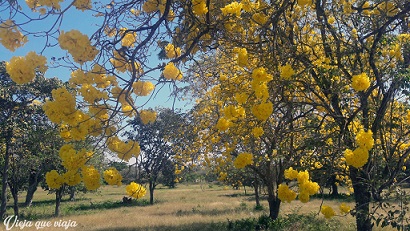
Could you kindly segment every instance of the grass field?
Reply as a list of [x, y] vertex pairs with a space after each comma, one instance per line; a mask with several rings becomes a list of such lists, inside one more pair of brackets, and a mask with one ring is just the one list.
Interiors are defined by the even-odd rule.
[[[32, 227], [22, 229], [15, 227], [11, 230], [36, 230], [35, 224], [46, 224], [45, 221], [50, 221], [52, 226], [37, 230], [101, 230], [107, 231], [134, 230], [219, 230], [228, 230], [228, 220], [233, 221], [244, 219], [257, 219], [264, 214], [268, 214], [267, 202], [262, 200], [264, 210], [258, 211], [254, 209], [255, 205], [254, 198], [252, 194], [244, 195], [244, 190], [235, 190], [221, 186], [181, 185], [174, 189], [159, 187], [155, 192], [156, 203], [152, 205], [147, 205], [148, 195], [144, 198], [129, 205], [122, 204], [122, 199], [125, 194], [125, 187], [104, 186], [96, 193], [78, 194], [75, 201], [64, 200], [61, 205], [61, 216], [53, 219], [54, 207], [54, 194], [48, 194], [40, 188], [36, 193], [34, 199], [33, 206], [29, 208], [21, 208], [21, 215], [18, 220], [32, 221]], [[350, 216], [337, 216], [327, 221], [319, 213], [319, 206], [323, 201], [319, 199], [313, 199], [308, 203], [304, 204], [297, 201], [290, 203], [282, 203], [280, 217], [286, 217], [290, 214], [305, 214], [310, 216], [302, 218], [293, 215], [293, 219], [287, 220], [288, 224], [286, 230], [314, 230], [318, 227], [308, 227], [313, 221], [325, 224], [323, 230], [333, 230], [344, 231], [355, 230], [354, 218]], [[336, 211], [340, 202], [336, 200], [325, 200], [324, 204], [332, 206]], [[56, 221], [62, 227], [54, 227]], [[11, 207], [7, 214], [13, 214]], [[63, 225], [72, 226], [65, 229]], [[392, 229], [378, 229], [374, 230], [394, 230]], [[22, 202], [25, 195], [21, 195]], [[353, 206], [354, 202], [347, 202]], [[5, 229], [5, 224], [0, 227]], [[75, 221], [76, 227], [72, 227]]]

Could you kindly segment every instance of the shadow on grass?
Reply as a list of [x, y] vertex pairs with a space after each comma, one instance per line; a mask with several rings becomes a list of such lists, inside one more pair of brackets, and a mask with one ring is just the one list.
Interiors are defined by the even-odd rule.
[[[121, 201], [112, 201], [94, 202], [96, 203], [91, 202], [78, 204], [70, 204], [71, 201], [65, 200], [69, 203], [61, 203], [60, 218], [68, 215], [73, 215], [86, 214], [91, 212], [95, 213], [99, 212], [103, 210], [108, 210], [118, 208], [131, 207], [142, 206], [146, 206], [150, 205], [148, 200], [142, 200], [135, 201], [135, 199], [129, 203], [124, 203]], [[51, 210], [49, 209], [45, 210], [42, 212], [37, 211], [33, 203], [33, 206], [29, 208], [20, 211], [19, 218], [23, 219], [32, 220], [39, 220], [48, 219], [54, 215], [54, 206]], [[40, 201], [43, 206], [45, 205], [49, 206], [56, 203], [52, 200], [51, 202], [47, 201]], [[78, 199], [75, 201], [79, 201]]]
[[66, 214], [76, 214], [82, 212], [80, 211], [97, 210], [106, 210], [125, 207], [146, 206], [150, 206], [149, 201], [144, 199], [139, 199], [141, 200], [132, 200], [131, 202], [125, 203], [122, 201], [112, 201], [94, 202], [96, 203], [90, 202], [86, 204], [79, 204], [71, 206], [65, 209]]
[[[33, 201], [31, 205], [31, 206], [35, 207], [36, 206], [38, 207], [43, 206], [47, 206], [54, 205], [55, 203], [55, 199], [47, 199], [49, 200]], [[63, 198], [61, 202], [63, 203], [68, 202], [72, 202], [88, 200], [85, 198], [77, 198], [73, 201], [69, 200], [69, 198]], [[19, 208], [26, 208], [25, 203], [23, 202], [18, 202]], [[11, 204], [6, 206], [8, 207], [6, 208], [13, 208], [13, 205]]]
[[122, 227], [114, 228], [98, 229], [98, 231], [194, 231], [192, 230], [199, 231], [223, 231], [228, 230], [227, 227], [226, 223], [221, 222], [219, 223], [196, 223], [188, 224], [177, 226], [166, 226], [146, 227], [142, 228]]

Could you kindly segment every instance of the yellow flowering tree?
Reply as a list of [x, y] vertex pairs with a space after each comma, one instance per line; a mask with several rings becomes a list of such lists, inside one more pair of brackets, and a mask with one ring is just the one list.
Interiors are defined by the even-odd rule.
[[[181, 154], [181, 159], [197, 159], [204, 165], [214, 170], [221, 180], [232, 175], [232, 167], [239, 169], [248, 168], [260, 179], [267, 188], [270, 213], [271, 218], [276, 219], [279, 213], [281, 201], [286, 201], [280, 192], [279, 186], [287, 180], [284, 176], [285, 170], [289, 167], [302, 167], [299, 162], [306, 151], [310, 149], [309, 131], [315, 127], [314, 123], [308, 122], [310, 113], [309, 106], [299, 104], [297, 97], [293, 97], [288, 93], [289, 89], [275, 76], [268, 72], [268, 67], [258, 66], [258, 55], [253, 56], [250, 52], [246, 52], [246, 60], [241, 56], [245, 53], [243, 49], [233, 48], [227, 57], [228, 51], [211, 57], [204, 57], [199, 64], [191, 67], [187, 74], [187, 79], [192, 81], [192, 95], [202, 96], [192, 111], [195, 130], [198, 134], [192, 142], [191, 148], [184, 152], [191, 152], [192, 156], [188, 154]], [[318, 185], [308, 192], [302, 187], [298, 187], [300, 200], [304, 202], [309, 201], [309, 196], [317, 193], [319, 189]], [[243, 63], [249, 63], [245, 68], [238, 65]]]

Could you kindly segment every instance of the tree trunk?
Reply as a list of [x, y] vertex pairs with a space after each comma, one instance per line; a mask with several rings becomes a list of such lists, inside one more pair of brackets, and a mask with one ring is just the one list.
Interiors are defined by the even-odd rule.
[[18, 217], [19, 215], [18, 197], [18, 192], [17, 187], [13, 187], [12, 183], [10, 182], [9, 181], [9, 186], [13, 199], [13, 205], [14, 215]]
[[69, 187], [70, 191], [70, 195], [69, 199], [70, 201], [74, 201], [75, 199], [75, 194], [76, 190], [75, 186], [71, 186]]
[[350, 170], [350, 175], [352, 180], [354, 192], [354, 196], [356, 205], [356, 222], [357, 230], [362, 231], [371, 231], [373, 226], [369, 214], [369, 207], [371, 198], [370, 191], [369, 187], [367, 185], [365, 181], [364, 183], [365, 178], [359, 174], [359, 170], [352, 167]]
[[338, 188], [336, 182], [333, 182], [331, 186], [332, 191], [331, 195], [333, 196], [331, 197], [338, 197], [339, 193], [338, 192]]
[[253, 183], [254, 190], [255, 194], [255, 197], [256, 207], [260, 207], [260, 203], [259, 190], [259, 185], [257, 180], [256, 179]]
[[273, 220], [277, 219], [279, 214], [280, 206], [281, 201], [277, 197], [275, 194], [274, 189], [273, 183], [269, 183], [267, 186], [268, 194], [269, 213], [270, 218]]
[[154, 197], [155, 183], [154, 184], [153, 180], [150, 179], [149, 183], [149, 187], [150, 201], [149, 201], [152, 206], [154, 203]]
[[56, 192], [56, 203], [54, 216], [58, 217], [60, 214], [60, 206], [63, 192], [64, 188], [64, 186], [61, 186]]
[[0, 219], [3, 219], [6, 213], [7, 200], [7, 196], [8, 176], [9, 161], [10, 151], [10, 140], [12, 135], [12, 131], [8, 129], [8, 133], [6, 137], [6, 147], [4, 159], [4, 165], [2, 171], [2, 184], [0, 212]]
[[29, 182], [29, 187], [28, 187], [26, 196], [24, 206], [29, 207], [32, 205], [32, 200], [35, 192], [36, 192], [39, 182], [38, 178], [41, 171], [33, 171], [30, 173]]

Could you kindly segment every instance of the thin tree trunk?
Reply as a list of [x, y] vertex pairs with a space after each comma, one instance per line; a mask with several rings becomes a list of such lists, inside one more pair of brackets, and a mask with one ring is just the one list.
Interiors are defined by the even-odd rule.
[[13, 187], [12, 183], [10, 182], [8, 183], [13, 199], [13, 205], [14, 215], [18, 217], [19, 215], [18, 197], [18, 192], [17, 187]]
[[24, 206], [29, 207], [32, 205], [32, 200], [35, 192], [36, 192], [39, 182], [39, 180], [38, 179], [41, 171], [39, 170], [37, 171], [32, 171], [29, 178], [29, 187], [28, 187], [26, 196]]
[[75, 186], [71, 186], [69, 187], [70, 191], [70, 195], [69, 199], [70, 201], [74, 201], [75, 200], [75, 196], [76, 188]]
[[149, 184], [149, 188], [150, 200], [150, 204], [153, 205], [154, 203], [154, 194], [155, 186], [153, 180], [150, 179]]
[[8, 133], [6, 137], [6, 147], [4, 159], [4, 165], [2, 171], [2, 184], [0, 212], [0, 219], [4, 218], [4, 217], [6, 213], [7, 199], [7, 195], [8, 175], [9, 164], [10, 148], [10, 140], [12, 135], [12, 131], [8, 129]]
[[259, 185], [257, 180], [256, 179], [253, 183], [254, 190], [255, 194], [255, 197], [256, 207], [260, 207], [260, 203], [259, 190]]
[[58, 217], [60, 214], [60, 206], [63, 192], [64, 188], [64, 186], [60, 187], [56, 192], [56, 203], [54, 216]]
[[339, 195], [338, 190], [338, 188], [336, 182], [333, 182], [331, 186], [332, 188], [332, 194], [330, 194], [334, 197], [337, 197]]
[[269, 214], [269, 217], [273, 220], [277, 219], [279, 214], [280, 206], [281, 202], [279, 198], [275, 195], [273, 183], [269, 183], [267, 186], [268, 194]]

